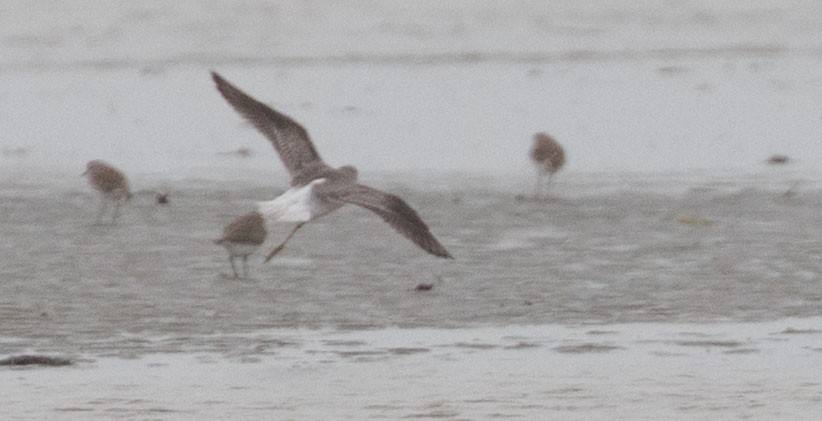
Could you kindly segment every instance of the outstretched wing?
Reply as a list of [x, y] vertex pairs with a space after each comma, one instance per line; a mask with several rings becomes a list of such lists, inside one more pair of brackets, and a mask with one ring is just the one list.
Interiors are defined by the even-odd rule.
[[212, 72], [212, 77], [219, 91], [235, 110], [251, 123], [270, 140], [290, 174], [294, 176], [312, 163], [323, 163], [311, 142], [307, 132], [304, 128], [289, 117], [276, 111], [251, 97], [224, 79], [217, 72]]
[[343, 202], [360, 206], [374, 212], [390, 225], [399, 233], [407, 238], [429, 253], [438, 257], [447, 258], [453, 258], [448, 252], [431, 233], [428, 227], [411, 207], [399, 197], [362, 185], [354, 185], [353, 187], [331, 193], [332, 197]]

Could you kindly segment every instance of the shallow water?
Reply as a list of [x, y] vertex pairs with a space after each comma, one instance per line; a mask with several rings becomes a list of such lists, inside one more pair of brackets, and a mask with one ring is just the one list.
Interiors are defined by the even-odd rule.
[[176, 420], [257, 418], [276, 419], [496, 419], [500, 418], [573, 420], [606, 419], [816, 419], [822, 395], [819, 337], [822, 320], [818, 318], [786, 319], [764, 323], [714, 323], [710, 324], [642, 323], [575, 326], [542, 325], [447, 329], [425, 328], [342, 331], [333, 329], [268, 329], [254, 333], [210, 335], [210, 342], [223, 344], [223, 356], [173, 345], [175, 341], [190, 342], [192, 337], [141, 337], [134, 340], [177, 349], [172, 353], [158, 353], [135, 359], [103, 358], [81, 360], [71, 368], [1, 370], [0, 390], [8, 419], [172, 419]]
[[[251, 279], [231, 279], [225, 251], [212, 243], [226, 223], [253, 207], [252, 198], [271, 198], [279, 191], [250, 176], [245, 181], [141, 180], [145, 184], [165, 185], [172, 191], [170, 207], [154, 206], [151, 195], [138, 195], [116, 225], [94, 225], [97, 198], [78, 177], [75, 183], [43, 184], [22, 173], [9, 174], [0, 186], [4, 259], [0, 261], [3, 331], [5, 355], [26, 350], [103, 355], [135, 355], [184, 349], [217, 352], [242, 344], [242, 333], [272, 328], [370, 329], [392, 327], [460, 327], [521, 324], [748, 321], [818, 316], [822, 307], [817, 260], [822, 248], [816, 229], [822, 220], [818, 211], [822, 198], [813, 174], [780, 175], [768, 171], [751, 175], [656, 174], [581, 174], [558, 183], [551, 199], [538, 202], [511, 191], [528, 191], [532, 180], [447, 177], [427, 192], [413, 186], [431, 185], [424, 176], [379, 174], [363, 175], [364, 181], [407, 198], [456, 259], [443, 261], [426, 255], [369, 212], [351, 206], [306, 226], [272, 263], [262, 264], [263, 252], [251, 260]], [[266, 250], [285, 236], [290, 225], [272, 226]], [[235, 333], [234, 346], [208, 335]], [[180, 339], [158, 343], [142, 340], [156, 335]], [[435, 283], [432, 292], [414, 291], [419, 283]], [[786, 196], [797, 177], [806, 181]]]

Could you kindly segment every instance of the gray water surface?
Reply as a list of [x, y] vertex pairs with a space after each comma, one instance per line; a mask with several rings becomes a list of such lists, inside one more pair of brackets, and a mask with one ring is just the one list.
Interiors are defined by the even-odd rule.
[[[681, 180], [677, 175], [595, 174], [561, 179], [550, 200], [534, 201], [521, 196], [531, 184], [489, 183], [487, 179], [454, 177], [434, 184], [397, 175], [374, 176], [366, 182], [404, 197], [416, 209], [456, 260], [440, 260], [425, 254], [368, 211], [350, 206], [306, 226], [274, 261], [263, 265], [263, 251], [252, 258], [250, 279], [232, 279], [225, 251], [212, 243], [227, 222], [253, 208], [253, 203], [280, 194], [275, 180], [212, 181], [194, 178], [170, 183], [172, 206], [158, 209], [149, 196], [137, 196], [116, 225], [94, 225], [98, 197], [75, 174], [56, 183], [15, 173], [0, 181], [0, 248], [0, 355], [29, 351], [80, 353], [96, 355], [138, 355], [146, 352], [221, 351], [243, 345], [243, 333], [275, 328], [373, 329], [396, 326], [445, 328], [520, 324], [585, 323], [755, 321], [821, 315], [820, 261], [821, 192], [810, 185], [785, 195], [789, 182], [762, 183], [763, 175], [716, 178], [700, 175]], [[264, 247], [266, 252], [286, 235], [291, 226], [276, 225]], [[432, 292], [414, 291], [418, 283], [434, 283]], [[230, 344], [218, 335], [235, 334]]]

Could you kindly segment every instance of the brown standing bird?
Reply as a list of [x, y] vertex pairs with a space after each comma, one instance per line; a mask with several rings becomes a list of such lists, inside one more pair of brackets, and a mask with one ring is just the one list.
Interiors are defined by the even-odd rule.
[[238, 257], [242, 258], [244, 277], [248, 277], [248, 257], [255, 252], [262, 245], [265, 240], [267, 235], [264, 220], [261, 214], [255, 211], [242, 216], [238, 218], [233, 222], [225, 227], [221, 238], [214, 242], [225, 247], [229, 254], [229, 259], [235, 278], [239, 277], [234, 261]]
[[333, 169], [321, 159], [304, 128], [289, 117], [276, 111], [246, 94], [212, 71], [212, 77], [219, 91], [233, 108], [267, 137], [277, 151], [282, 161], [292, 178], [291, 188], [273, 200], [258, 203], [258, 212], [274, 221], [293, 222], [297, 224], [284, 241], [267, 255], [266, 262], [275, 256], [304, 224], [338, 209], [346, 204], [354, 204], [375, 213], [399, 233], [432, 255], [444, 258], [452, 257], [433, 235], [414, 209], [399, 197], [358, 183], [356, 167], [348, 166]]
[[102, 196], [100, 208], [97, 215], [96, 222], [100, 224], [109, 202], [113, 202], [115, 206], [112, 216], [111, 224], [115, 222], [119, 216], [120, 206], [132, 197], [126, 176], [119, 170], [108, 164], [99, 160], [94, 160], [87, 163], [87, 169], [83, 174], [93, 188], [100, 192]]
[[534, 198], [540, 198], [542, 191], [542, 180], [547, 174], [548, 178], [546, 193], [550, 190], [551, 182], [553, 175], [563, 167], [565, 163], [565, 154], [563, 149], [555, 139], [547, 134], [542, 132], [537, 132], [533, 137], [534, 143], [530, 151], [530, 155], [537, 168], [537, 179]]

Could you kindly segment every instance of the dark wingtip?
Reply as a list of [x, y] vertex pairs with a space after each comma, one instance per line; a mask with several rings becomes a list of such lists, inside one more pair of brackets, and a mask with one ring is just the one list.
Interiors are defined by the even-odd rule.
[[210, 71], [212, 79], [215, 83], [218, 89], [218, 90], [223, 91], [224, 87], [227, 86], [231, 86], [229, 82], [226, 80], [219, 74], [215, 71]]
[[437, 257], [448, 259], [455, 259], [442, 245], [437, 242], [434, 247], [430, 248], [425, 248], [429, 253]]

